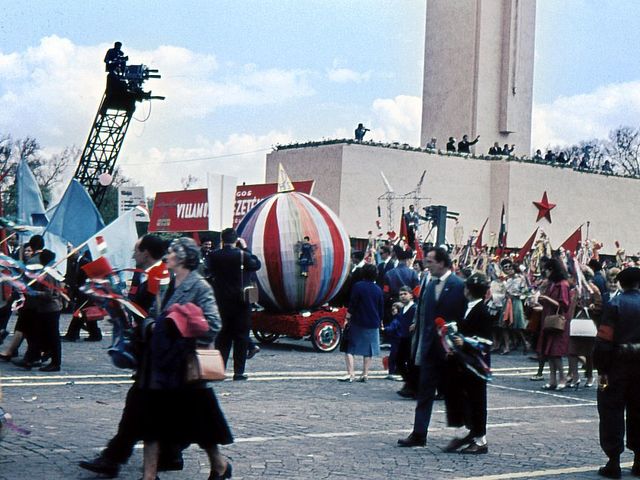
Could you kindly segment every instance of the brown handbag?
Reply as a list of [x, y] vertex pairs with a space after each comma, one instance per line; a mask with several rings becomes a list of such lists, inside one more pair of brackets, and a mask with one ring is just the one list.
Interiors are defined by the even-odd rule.
[[203, 381], [220, 381], [225, 379], [225, 368], [222, 356], [218, 350], [212, 349], [195, 349], [194, 353], [190, 355], [187, 361], [185, 379], [186, 383], [191, 383]]
[[566, 318], [562, 315], [558, 313], [559, 309], [552, 315], [548, 315], [544, 318], [543, 325], [543, 331], [550, 333], [559, 333], [564, 332], [565, 327], [566, 323]]

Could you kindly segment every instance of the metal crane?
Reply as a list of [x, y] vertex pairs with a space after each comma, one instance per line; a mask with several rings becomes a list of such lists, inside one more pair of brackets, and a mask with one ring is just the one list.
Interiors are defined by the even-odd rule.
[[137, 102], [153, 100], [164, 100], [164, 96], [152, 96], [150, 91], [144, 92], [142, 86], [146, 80], [154, 78], [161, 78], [157, 70], [150, 69], [145, 65], [124, 65], [120, 68], [110, 71], [107, 76], [107, 85], [74, 176], [87, 190], [96, 205], [100, 207], [110, 182], [100, 182], [100, 175], [108, 174], [108, 178], [112, 177], [117, 159], [131, 119], [135, 111]]

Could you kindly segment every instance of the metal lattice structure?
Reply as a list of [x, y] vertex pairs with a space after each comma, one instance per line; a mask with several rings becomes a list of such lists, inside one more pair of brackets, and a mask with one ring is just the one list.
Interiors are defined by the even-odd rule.
[[81, 156], [80, 162], [74, 176], [87, 190], [97, 206], [101, 204], [108, 187], [99, 184], [98, 177], [103, 173], [113, 174], [116, 162], [134, 110], [108, 109], [106, 103], [106, 95], [104, 95], [99, 109], [93, 123], [92, 128]]
[[74, 176], [87, 190], [96, 205], [100, 207], [109, 186], [99, 183], [99, 176], [106, 173], [112, 176], [115, 169], [116, 162], [137, 103], [144, 100], [161, 99], [165, 97], [151, 96], [151, 92], [143, 92], [142, 87], [143, 82], [150, 78], [161, 78], [153, 74], [158, 70], [151, 70], [143, 65], [126, 66], [122, 74], [110, 73], [107, 79], [107, 86], [87, 140]]
[[382, 215], [381, 202], [386, 204], [387, 227], [388, 231], [393, 230], [399, 219], [399, 213], [396, 209], [396, 201], [400, 202], [403, 214], [404, 212], [405, 203], [412, 202], [416, 209], [419, 210], [421, 204], [430, 202], [431, 198], [422, 194], [422, 187], [426, 173], [426, 169], [422, 174], [414, 190], [405, 194], [399, 194], [394, 191], [391, 185], [382, 171], [380, 172], [387, 191], [378, 197], [378, 217]]

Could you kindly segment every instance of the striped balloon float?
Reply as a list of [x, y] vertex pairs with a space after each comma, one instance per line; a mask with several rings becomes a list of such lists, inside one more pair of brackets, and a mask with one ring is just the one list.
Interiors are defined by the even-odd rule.
[[[264, 266], [256, 273], [260, 291], [260, 302], [267, 310], [286, 313], [314, 308], [326, 303], [338, 293], [348, 275], [350, 245], [348, 236], [340, 220], [325, 204], [306, 194], [294, 191], [274, 194], [262, 200], [244, 216], [237, 229], [240, 236], [245, 239], [251, 251], [260, 258]], [[308, 268], [308, 277], [301, 276], [301, 268], [298, 262], [300, 244], [305, 236], [310, 237], [310, 242], [314, 247], [314, 263]]]

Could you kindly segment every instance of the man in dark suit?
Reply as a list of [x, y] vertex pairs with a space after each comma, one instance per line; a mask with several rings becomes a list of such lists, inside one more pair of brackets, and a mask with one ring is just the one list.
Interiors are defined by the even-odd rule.
[[399, 264], [385, 275], [383, 285], [383, 289], [385, 296], [392, 302], [398, 301], [400, 288], [404, 286], [409, 287], [417, 296], [419, 284], [417, 272], [412, 268], [413, 258], [413, 251], [408, 250], [399, 252], [398, 256]]
[[458, 144], [458, 152], [461, 153], [470, 153], [470, 146], [474, 145], [475, 144], [479, 141], [479, 134], [473, 141], [469, 141], [468, 137], [469, 136], [465, 134], [462, 139]]
[[426, 446], [426, 440], [436, 389], [440, 382], [445, 362], [445, 354], [436, 327], [435, 321], [439, 316], [447, 322], [457, 322], [463, 319], [467, 304], [464, 294], [464, 282], [451, 272], [452, 263], [448, 253], [444, 248], [439, 247], [431, 250], [426, 255], [425, 264], [430, 274], [427, 282], [423, 281], [414, 323], [415, 329], [412, 345], [412, 357], [419, 368], [419, 379], [417, 401], [415, 412], [413, 431], [407, 438], [398, 440], [398, 445], [402, 447]]
[[221, 352], [226, 366], [232, 344], [233, 344], [234, 374], [234, 380], [245, 380], [249, 378], [244, 373], [247, 353], [250, 324], [251, 305], [244, 299], [244, 287], [249, 285], [252, 272], [258, 271], [261, 267], [261, 261], [247, 249], [246, 242], [238, 236], [236, 231], [230, 227], [221, 232], [222, 247], [208, 255], [208, 269], [213, 280], [212, 282], [222, 321], [222, 328], [216, 339], [216, 348]]
[[382, 261], [377, 265], [378, 273], [376, 282], [382, 289], [384, 284], [383, 284], [386, 273], [395, 267], [396, 263], [391, 254], [391, 248], [387, 245], [381, 246], [379, 251]]

